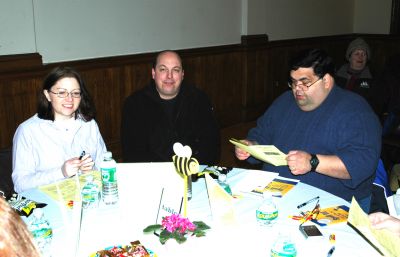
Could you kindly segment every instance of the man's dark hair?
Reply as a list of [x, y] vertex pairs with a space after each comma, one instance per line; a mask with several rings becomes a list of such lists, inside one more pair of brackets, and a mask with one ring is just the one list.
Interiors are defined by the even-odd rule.
[[[56, 67], [47, 75], [43, 82], [43, 90], [49, 90], [60, 80], [64, 78], [75, 78], [80, 86], [81, 96], [81, 101], [79, 106], [75, 113], [75, 117], [76, 119], [79, 113], [85, 121], [89, 121], [94, 118], [96, 113], [94, 104], [92, 99], [88, 91], [82, 78], [78, 72], [73, 69], [69, 67]], [[50, 101], [49, 102], [42, 91], [39, 95], [37, 109], [38, 117], [42, 119], [54, 121], [54, 111]]]
[[183, 70], [183, 64], [182, 60], [180, 56], [176, 51], [170, 50], [164, 50], [158, 53], [153, 61], [152, 68], [154, 68], [155, 69], [157, 65], [158, 61], [158, 60], [160, 56], [161, 55], [168, 52], [175, 53], [177, 56], [181, 64]]
[[314, 72], [318, 77], [322, 78], [325, 74], [329, 74], [334, 77], [335, 71], [335, 66], [331, 57], [324, 51], [320, 49], [307, 49], [302, 51], [293, 58], [290, 63], [290, 67], [289, 71], [295, 71], [300, 68], [313, 68]]

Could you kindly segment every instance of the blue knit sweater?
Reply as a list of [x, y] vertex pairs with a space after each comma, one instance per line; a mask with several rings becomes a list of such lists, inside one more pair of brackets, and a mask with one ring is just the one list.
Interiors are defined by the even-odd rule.
[[[267, 111], [257, 120], [257, 126], [249, 131], [248, 139], [257, 141], [259, 144], [268, 145], [272, 144], [279, 148], [282, 152], [287, 153], [291, 150], [301, 150], [310, 153], [326, 155], [336, 155], [343, 161], [352, 179], [339, 179], [320, 174], [316, 172], [310, 172], [303, 175], [296, 176], [292, 174], [287, 166], [276, 167], [265, 163], [262, 169], [270, 171], [279, 172], [280, 176], [298, 179], [302, 182], [318, 187], [350, 202], [353, 195], [357, 199], [361, 199], [370, 195], [376, 169], [380, 155], [381, 145], [381, 127], [378, 119], [366, 101], [358, 95], [335, 85], [325, 100], [317, 109], [307, 112], [301, 110], [297, 105], [291, 91], [286, 92], [276, 99]], [[256, 161], [250, 157], [249, 162]]]

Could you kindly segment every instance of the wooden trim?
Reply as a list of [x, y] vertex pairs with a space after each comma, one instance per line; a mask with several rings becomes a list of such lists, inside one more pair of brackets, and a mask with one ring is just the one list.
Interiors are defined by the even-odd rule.
[[263, 45], [267, 44], [269, 40], [267, 35], [265, 34], [259, 34], [257, 35], [242, 35], [241, 38], [241, 45], [244, 46], [250, 46]]
[[40, 54], [36, 53], [30, 53], [28, 54], [6, 55], [0, 56], [0, 74], [13, 71], [18, 71], [18, 72], [31, 70], [35, 70], [41, 68], [43, 64], [42, 61], [42, 57]]
[[[318, 47], [326, 50], [332, 57], [338, 66], [344, 61], [344, 53], [349, 42], [356, 37], [363, 36], [373, 50], [370, 65], [378, 73], [384, 66], [388, 57], [400, 51], [400, 35], [352, 34], [329, 36], [273, 41], [269, 41], [267, 35], [252, 35], [242, 36], [240, 43], [226, 45], [176, 50], [181, 55], [185, 69], [185, 80], [201, 88], [211, 98], [221, 129], [240, 123], [253, 120], [260, 116], [273, 101], [283, 92], [287, 90], [288, 61], [294, 53], [301, 49]], [[88, 59], [48, 64], [43, 65], [41, 56], [37, 53], [20, 55], [0, 56], [0, 148], [9, 148], [12, 144], [12, 138], [17, 126], [36, 112], [37, 94], [41, 92], [41, 82], [50, 69], [62, 65], [74, 67], [81, 73], [95, 102], [97, 113], [96, 120], [107, 146], [114, 154], [117, 160], [121, 157], [120, 140], [120, 127], [123, 102], [127, 96], [146, 85], [151, 79], [151, 64], [157, 53], [146, 53]]]

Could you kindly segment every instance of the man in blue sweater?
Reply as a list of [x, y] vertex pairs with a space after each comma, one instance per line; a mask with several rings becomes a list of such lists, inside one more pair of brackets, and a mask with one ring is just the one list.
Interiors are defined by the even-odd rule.
[[[334, 65], [332, 59], [324, 51], [317, 49], [311, 49], [302, 52], [292, 60], [290, 68], [289, 85], [291, 90], [282, 94], [257, 121], [257, 126], [249, 131], [247, 139], [243, 140], [246, 144], [274, 145], [283, 152], [287, 154], [287, 166], [274, 166], [267, 163], [263, 163], [263, 169], [276, 172], [285, 177], [299, 179], [303, 182], [325, 190], [348, 201], [354, 196], [364, 210], [368, 213], [370, 204], [372, 185], [380, 154], [381, 144], [381, 127], [378, 119], [369, 105], [363, 98], [356, 94], [335, 85], [334, 77]], [[251, 163], [258, 162], [246, 152], [236, 147], [235, 152], [237, 158], [241, 160], [247, 159]]]

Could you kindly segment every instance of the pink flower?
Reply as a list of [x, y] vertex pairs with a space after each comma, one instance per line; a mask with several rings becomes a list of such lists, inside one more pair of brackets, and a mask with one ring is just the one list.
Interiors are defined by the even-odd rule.
[[189, 231], [194, 231], [197, 227], [187, 218], [180, 217], [182, 216], [178, 214], [172, 214], [172, 215], [164, 217], [162, 221], [162, 225], [168, 232], [172, 233], [176, 231], [177, 231], [181, 234], [185, 234]]

